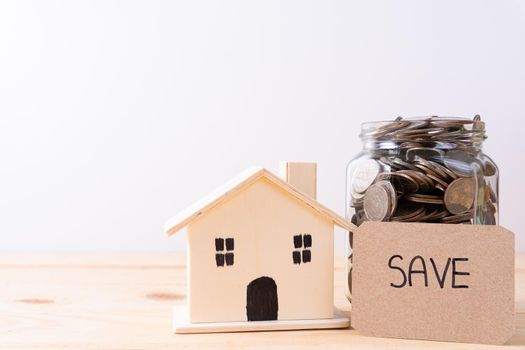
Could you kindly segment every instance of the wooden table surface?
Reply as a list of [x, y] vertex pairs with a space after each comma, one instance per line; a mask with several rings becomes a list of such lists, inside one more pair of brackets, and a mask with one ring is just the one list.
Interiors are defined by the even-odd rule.
[[[265, 349], [271, 347], [287, 348], [396, 349], [475, 349], [502, 348], [478, 345], [364, 337], [352, 329], [340, 330], [293, 331], [194, 335], [175, 335], [171, 331], [173, 305], [185, 302], [186, 275], [183, 256], [163, 254], [116, 254], [44, 255], [2, 254], [0, 258], [0, 349], [121, 349], [256, 348]], [[508, 347], [525, 348], [525, 255], [516, 260], [516, 333], [508, 343]], [[340, 309], [349, 310], [349, 305], [344, 296], [342, 259], [337, 259], [335, 273], [335, 303]]]

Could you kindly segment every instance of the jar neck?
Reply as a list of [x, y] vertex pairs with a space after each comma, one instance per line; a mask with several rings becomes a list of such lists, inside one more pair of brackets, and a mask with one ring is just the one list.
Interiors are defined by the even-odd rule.
[[401, 148], [411, 148], [420, 147], [441, 149], [445, 150], [456, 149], [461, 149], [471, 153], [476, 153], [481, 151], [483, 142], [486, 138], [485, 129], [485, 125], [477, 115], [474, 119], [460, 118], [429, 117], [425, 118], [410, 118], [404, 119], [400, 117], [393, 121], [383, 122], [372, 122], [362, 124], [360, 137], [362, 141], [364, 150], [371, 151], [376, 150], [384, 150], [385, 153], [394, 152]]
[[[470, 153], [477, 153], [482, 151], [482, 143], [478, 144], [462, 144], [447, 142], [432, 142], [428, 143], [422, 142], [414, 143], [412, 147], [424, 147], [441, 149], [445, 151], [455, 149], [461, 149], [466, 151]], [[369, 140], [362, 140], [363, 150], [368, 151], [376, 151], [383, 150], [387, 152], [388, 150], [394, 151], [398, 150], [402, 148], [407, 148], [411, 147], [407, 143], [401, 142], [382, 140], [383, 141]]]

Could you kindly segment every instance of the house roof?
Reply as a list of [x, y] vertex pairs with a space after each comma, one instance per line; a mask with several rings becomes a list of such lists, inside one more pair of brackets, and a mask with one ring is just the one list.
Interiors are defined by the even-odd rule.
[[264, 178], [286, 191], [290, 195], [298, 199], [322, 215], [331, 220], [335, 224], [347, 230], [353, 231], [355, 226], [331, 210], [324, 206], [314, 199], [292, 186], [282, 179], [263, 168], [259, 167], [253, 167], [246, 170], [203, 198], [171, 218], [165, 225], [165, 232], [170, 236], [176, 233], [189, 224], [197, 218], [243, 190], [258, 180]]

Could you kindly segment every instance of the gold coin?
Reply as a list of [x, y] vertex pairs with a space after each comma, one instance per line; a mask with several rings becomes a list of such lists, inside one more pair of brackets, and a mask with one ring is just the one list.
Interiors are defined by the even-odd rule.
[[470, 210], [474, 202], [475, 194], [475, 184], [473, 179], [465, 177], [454, 180], [447, 188], [444, 197], [445, 205], [448, 211], [453, 214], [461, 214], [466, 212]]
[[486, 184], [485, 189], [485, 193], [486, 201], [489, 201], [495, 203], [497, 202], [497, 195], [489, 184]]
[[483, 163], [483, 171], [485, 176], [491, 176], [495, 175], [497, 171], [497, 167], [496, 166], [492, 161], [488, 160]]

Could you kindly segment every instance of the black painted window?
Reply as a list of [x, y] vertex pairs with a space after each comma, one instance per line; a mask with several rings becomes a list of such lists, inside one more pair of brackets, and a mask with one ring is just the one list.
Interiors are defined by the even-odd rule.
[[298, 264], [311, 262], [311, 252], [310, 248], [312, 247], [312, 235], [308, 234], [293, 235], [293, 243], [295, 249], [292, 254], [293, 263]]
[[234, 238], [215, 238], [215, 245], [216, 255], [215, 255], [217, 267], [230, 266], [234, 264], [234, 252], [233, 254], [234, 246]]
[[294, 235], [294, 248], [301, 248], [303, 243], [302, 239], [302, 235]]
[[293, 260], [294, 264], [300, 264], [301, 262], [301, 252], [299, 251], [293, 251]]

